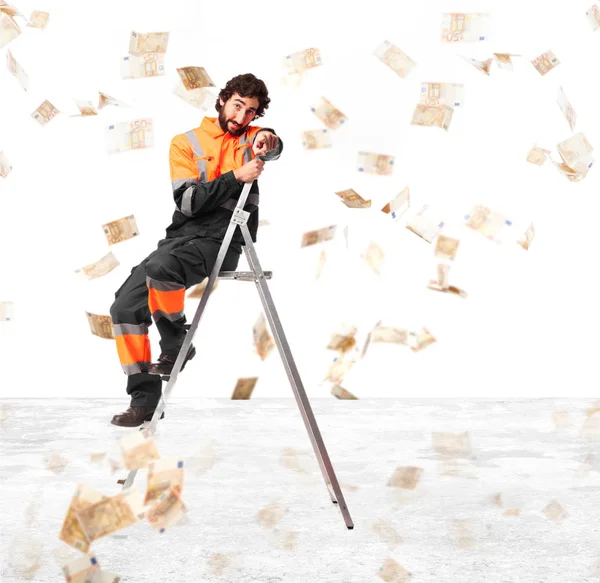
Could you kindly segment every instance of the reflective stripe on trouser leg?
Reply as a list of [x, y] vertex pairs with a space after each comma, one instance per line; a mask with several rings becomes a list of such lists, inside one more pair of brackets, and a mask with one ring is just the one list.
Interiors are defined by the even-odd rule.
[[183, 317], [184, 313], [185, 286], [176, 282], [159, 281], [147, 276], [146, 281], [148, 289], [148, 306], [154, 322], [157, 322], [163, 318], [173, 322]]
[[147, 371], [149, 367], [151, 359], [151, 351], [147, 324], [128, 324], [125, 323], [113, 325], [118, 354], [123, 370], [128, 376], [138, 373]]

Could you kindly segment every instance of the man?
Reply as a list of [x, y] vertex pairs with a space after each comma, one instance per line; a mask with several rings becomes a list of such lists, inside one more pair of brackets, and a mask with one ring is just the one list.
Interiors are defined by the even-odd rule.
[[[199, 127], [174, 137], [170, 145], [169, 161], [173, 195], [176, 206], [171, 225], [166, 229], [166, 237], [158, 242], [157, 249], [132, 270], [128, 278], [115, 294], [115, 300], [110, 310], [114, 328], [119, 359], [127, 378], [127, 394], [131, 396], [130, 407], [124, 412], [114, 416], [111, 423], [118, 426], [135, 427], [152, 418], [161, 396], [162, 381], [160, 375], [169, 375], [187, 334], [184, 300], [185, 291], [210, 275], [244, 183], [253, 183], [244, 209], [251, 213], [246, 224], [255, 243], [258, 224], [258, 186], [256, 180], [263, 170], [265, 162], [255, 156], [271, 161], [279, 158], [284, 145], [273, 129], [249, 125], [252, 121], [263, 116], [270, 101], [265, 83], [250, 73], [233, 77], [220, 92], [216, 102], [217, 118], [205, 117]], [[225, 271], [235, 271], [245, 242], [241, 230], [237, 228], [221, 268]], [[148, 331], [153, 320], [160, 333], [161, 356], [152, 365]], [[181, 369], [195, 355], [195, 347], [191, 344]]]

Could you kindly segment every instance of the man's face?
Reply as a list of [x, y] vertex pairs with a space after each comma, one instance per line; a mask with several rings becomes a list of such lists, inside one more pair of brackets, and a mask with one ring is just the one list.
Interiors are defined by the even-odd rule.
[[220, 127], [234, 136], [239, 136], [244, 133], [246, 128], [254, 118], [259, 104], [258, 98], [254, 97], [242, 97], [235, 92], [225, 104], [221, 98], [220, 103], [222, 107], [218, 119]]

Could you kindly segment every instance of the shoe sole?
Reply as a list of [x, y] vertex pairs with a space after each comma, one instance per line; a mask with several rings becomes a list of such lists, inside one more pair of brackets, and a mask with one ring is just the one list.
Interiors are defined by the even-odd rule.
[[[139, 427], [144, 424], [143, 423], [151, 421], [154, 413], [152, 413], [148, 415], [142, 420], [142, 422], [136, 425], [124, 425], [119, 423], [115, 423], [114, 420], [115, 419], [111, 420], [111, 424], [118, 427], [130, 428], [135, 427]], [[164, 411], [161, 415], [160, 419], [163, 419], [165, 416]]]

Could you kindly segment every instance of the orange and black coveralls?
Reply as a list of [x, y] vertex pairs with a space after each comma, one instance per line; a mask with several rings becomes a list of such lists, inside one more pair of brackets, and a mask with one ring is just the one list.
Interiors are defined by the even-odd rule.
[[[199, 127], [174, 137], [170, 145], [169, 160], [173, 195], [176, 206], [171, 225], [166, 229], [166, 237], [158, 242], [157, 249], [131, 270], [131, 274], [117, 291], [110, 312], [113, 323], [118, 354], [123, 370], [127, 376], [127, 392], [131, 397], [131, 406], [157, 406], [160, 398], [162, 382], [160, 376], [148, 374], [147, 370], [152, 361], [148, 329], [154, 320], [161, 336], [160, 344], [162, 353], [176, 356], [185, 338], [184, 294], [186, 290], [210, 275], [243, 185], [235, 179], [233, 171], [253, 159], [252, 145], [260, 130], [275, 130], [251, 126], [239, 137], [233, 136], [215, 124], [215, 118], [205, 117]], [[255, 180], [248, 196], [245, 210], [250, 212], [247, 225], [254, 243], [257, 235], [259, 191]], [[244, 243], [239, 227], [235, 232], [221, 270], [232, 271], [236, 269]], [[278, 148], [264, 155], [266, 160], [276, 160], [280, 155], [284, 145], [280, 138]]]

